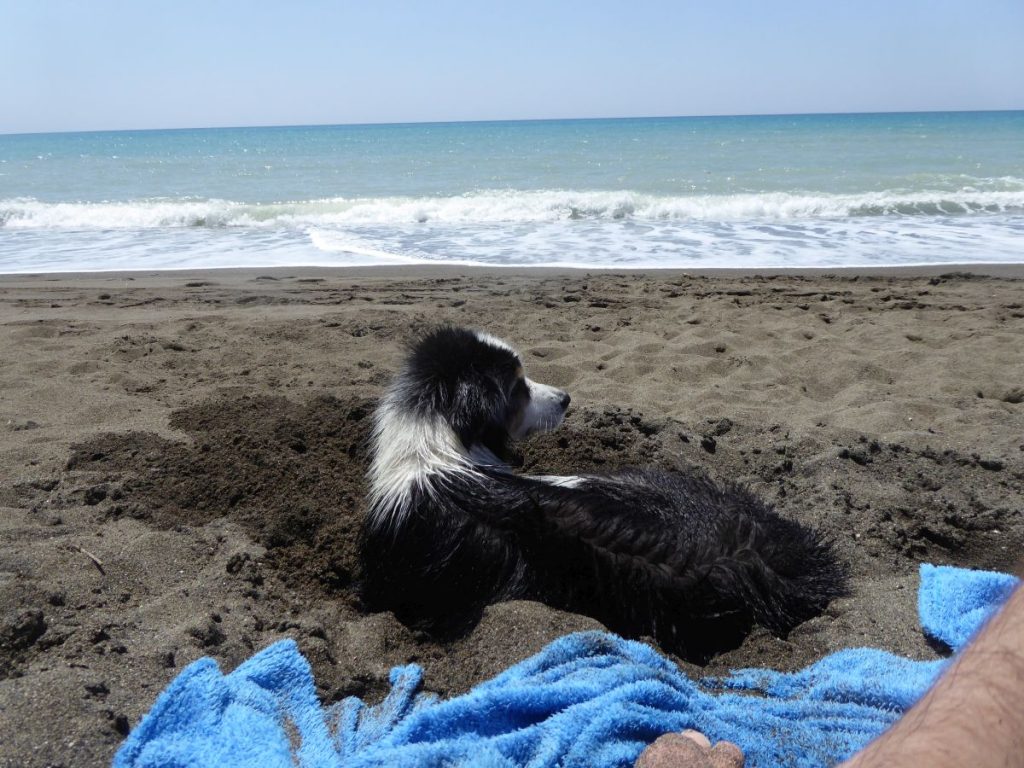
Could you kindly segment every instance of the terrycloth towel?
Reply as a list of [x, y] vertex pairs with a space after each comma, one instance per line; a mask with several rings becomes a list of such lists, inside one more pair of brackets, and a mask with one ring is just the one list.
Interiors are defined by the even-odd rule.
[[[630, 766], [644, 746], [663, 733], [693, 727], [715, 740], [731, 739], [746, 752], [748, 766], [826, 766], [848, 757], [894, 722], [930, 685], [947, 661], [916, 662], [873, 649], [841, 650], [794, 674], [752, 669], [694, 682], [647, 646], [605, 633], [585, 632], [566, 636], [463, 696], [446, 701], [418, 693], [423, 674], [415, 664], [392, 669], [390, 695], [377, 706], [369, 707], [354, 697], [326, 709], [317, 700], [310, 668], [291, 640], [279, 641], [224, 676], [212, 659], [199, 660], [181, 672], [125, 741], [114, 760], [115, 768], [227, 767], [338, 768], [345, 766]], [[1007, 575], [925, 565], [921, 569], [919, 608], [923, 629], [957, 650], [1009, 594], [1017, 580]]]
[[922, 584], [919, 593], [918, 606], [921, 623], [927, 633], [956, 651], [963, 647], [997, 607], [1007, 599], [1019, 581], [1016, 577], [1006, 574], [969, 570], [947, 566], [936, 566], [924, 564], [920, 568]]

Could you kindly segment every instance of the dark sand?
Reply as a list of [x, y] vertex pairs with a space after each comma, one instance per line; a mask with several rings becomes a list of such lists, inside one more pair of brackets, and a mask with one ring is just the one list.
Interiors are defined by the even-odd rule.
[[745, 481], [785, 514], [827, 530], [852, 572], [852, 594], [782, 640], [760, 630], [695, 674], [748, 665], [795, 669], [839, 648], [868, 644], [923, 659], [937, 655], [918, 630], [915, 602], [917, 564], [923, 561], [1014, 569], [1024, 541], [1024, 273], [1012, 267], [983, 269], [996, 277], [946, 275], [942, 269], [876, 273], [685, 276], [671, 271], [628, 274], [484, 270], [275, 270], [0, 278], [0, 766], [101, 766], [170, 680], [193, 659], [211, 654], [227, 669], [280, 637], [295, 637], [312, 663], [324, 702], [355, 694], [375, 700], [385, 691], [389, 666], [414, 660], [426, 667], [426, 687], [447, 696], [464, 691], [566, 632], [597, 627], [593, 620], [524, 602], [493, 606], [470, 635], [444, 645], [403, 627], [388, 614], [360, 614], [354, 588], [359, 577], [353, 539], [361, 510], [367, 415], [400, 358], [403, 340], [418, 328], [445, 321], [482, 327], [520, 347], [531, 377], [569, 389], [574, 403], [563, 429], [524, 446], [527, 470], [558, 474], [628, 464], [698, 464], [716, 477]]

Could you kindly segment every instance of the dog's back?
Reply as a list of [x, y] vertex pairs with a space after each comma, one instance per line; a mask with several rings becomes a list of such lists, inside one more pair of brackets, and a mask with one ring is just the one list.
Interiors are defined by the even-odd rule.
[[781, 634], [822, 611], [832, 599], [844, 593], [846, 575], [827, 542], [813, 530], [781, 517], [741, 485], [718, 485], [697, 471], [667, 472], [649, 469], [631, 469], [608, 476], [587, 478], [544, 506], [544, 523], [551, 552], [537, 567], [555, 567], [545, 580], [566, 594], [566, 607], [595, 616], [612, 629], [628, 636], [651, 635], [671, 647], [699, 656], [702, 648], [728, 645], [735, 634], [745, 633], [753, 622]]
[[463, 627], [474, 620], [485, 605], [504, 599], [535, 599], [559, 608], [593, 616], [614, 631], [627, 636], [654, 636], [665, 646], [696, 659], [735, 644], [755, 622], [781, 635], [821, 611], [844, 590], [845, 575], [827, 543], [814, 531], [781, 517], [742, 486], [718, 486], [700, 473], [627, 470], [613, 475], [586, 477], [570, 488], [499, 472], [474, 478], [451, 477], [418, 495], [401, 531], [363, 530], [365, 595], [369, 606], [392, 609], [403, 622], [442, 632]]

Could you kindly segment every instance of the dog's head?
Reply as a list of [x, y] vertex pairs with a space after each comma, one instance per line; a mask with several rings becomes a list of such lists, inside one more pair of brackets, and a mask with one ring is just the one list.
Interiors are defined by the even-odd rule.
[[426, 334], [413, 344], [405, 367], [396, 384], [399, 398], [419, 416], [442, 420], [448, 424], [465, 447], [484, 446], [500, 456], [508, 440], [520, 440], [532, 433], [552, 430], [562, 422], [571, 397], [562, 390], [532, 381], [526, 377], [520, 356], [510, 345], [487, 334], [463, 328], [444, 327]]

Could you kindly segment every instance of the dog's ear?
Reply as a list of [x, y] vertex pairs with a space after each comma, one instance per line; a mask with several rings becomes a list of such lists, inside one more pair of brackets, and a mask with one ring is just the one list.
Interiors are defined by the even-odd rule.
[[449, 421], [460, 440], [467, 448], [479, 441], [482, 435], [496, 423], [500, 423], [507, 405], [507, 397], [499, 383], [490, 376], [479, 374], [459, 379], [453, 388], [449, 410]]

